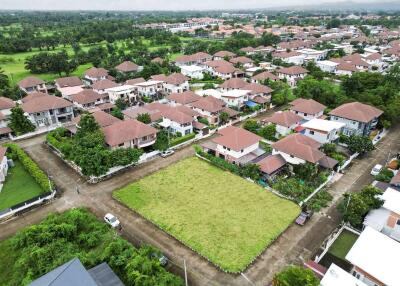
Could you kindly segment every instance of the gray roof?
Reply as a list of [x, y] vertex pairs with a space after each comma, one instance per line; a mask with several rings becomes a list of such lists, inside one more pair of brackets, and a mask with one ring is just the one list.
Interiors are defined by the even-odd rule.
[[78, 258], [75, 258], [60, 266], [29, 284], [29, 286], [72, 286], [70, 285], [79, 286], [99, 286], [92, 277], [86, 270]]
[[108, 264], [104, 262], [104, 263], [98, 265], [93, 268], [88, 270], [89, 273], [96, 282], [98, 286], [124, 286], [124, 285], [119, 278], [113, 271], [109, 266]]

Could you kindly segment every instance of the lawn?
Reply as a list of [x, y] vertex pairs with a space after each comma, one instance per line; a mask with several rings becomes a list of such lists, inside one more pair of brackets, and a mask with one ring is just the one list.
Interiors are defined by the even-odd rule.
[[349, 231], [344, 230], [330, 248], [329, 252], [337, 257], [342, 259], [345, 260], [345, 257], [351, 248], [354, 244], [358, 237], [357, 235]]
[[114, 192], [114, 197], [157, 225], [164, 230], [227, 272], [239, 272], [244, 269], [293, 222], [300, 210], [296, 204], [278, 197], [255, 184], [209, 164], [195, 157], [192, 157], [179, 162]]
[[19, 161], [15, 160], [15, 166], [9, 169], [7, 177], [3, 187], [0, 193], [0, 210], [2, 210], [17, 204], [25, 201], [39, 195], [44, 192], [31, 175], [27, 172]]

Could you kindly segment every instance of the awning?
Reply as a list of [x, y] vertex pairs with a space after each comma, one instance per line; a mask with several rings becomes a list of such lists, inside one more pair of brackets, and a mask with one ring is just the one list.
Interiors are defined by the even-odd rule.
[[252, 101], [246, 101], [245, 104], [246, 106], [251, 107], [256, 107], [258, 104]]

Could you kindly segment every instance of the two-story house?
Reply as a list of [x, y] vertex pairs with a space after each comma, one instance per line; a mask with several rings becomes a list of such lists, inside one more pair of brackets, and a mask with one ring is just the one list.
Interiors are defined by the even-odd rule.
[[168, 94], [175, 93], [181, 93], [185, 91], [189, 90], [189, 84], [188, 79], [187, 77], [180, 73], [173, 73], [165, 78], [165, 81], [163, 87], [164, 87], [164, 91]]
[[308, 99], [298, 98], [290, 103], [291, 107], [290, 106], [290, 111], [300, 116], [306, 121], [316, 118], [318, 118], [322, 116], [324, 111], [326, 108], [324, 105], [312, 99]]
[[370, 134], [371, 130], [375, 128], [378, 122], [378, 118], [384, 113], [379, 109], [369, 105], [358, 102], [353, 102], [344, 104], [334, 109], [329, 113], [331, 122], [332, 121], [340, 122], [346, 124], [343, 128], [343, 134], [349, 136], [354, 134], [355, 135], [367, 136]]
[[73, 103], [75, 107], [81, 109], [85, 109], [87, 110], [93, 108], [97, 105], [104, 103], [105, 103], [105, 97], [107, 97], [107, 95], [101, 94], [89, 89], [85, 89], [80, 92], [76, 94], [70, 96], [70, 99]]
[[30, 76], [25, 78], [18, 83], [19, 88], [26, 93], [39, 92], [47, 93], [47, 88], [44, 81], [39, 78], [32, 76]]
[[120, 86], [120, 85], [113, 81], [109, 79], [103, 79], [93, 83], [91, 86], [94, 91], [100, 94], [104, 94], [107, 93], [106, 89], [114, 88]]
[[116, 70], [121, 73], [133, 73], [140, 72], [143, 68], [134, 63], [130, 61], [125, 61], [115, 67]]
[[244, 165], [250, 163], [261, 156], [266, 152], [259, 147], [259, 142], [263, 139], [259, 136], [240, 127], [230, 126], [217, 131], [219, 136], [213, 139], [209, 142], [204, 143], [202, 146], [204, 151], [224, 159], [229, 162], [240, 165]]
[[302, 79], [307, 75], [308, 71], [302, 67], [300, 66], [293, 66], [286, 68], [282, 68], [277, 71], [278, 77], [281, 79], [286, 79], [287, 83], [292, 87], [296, 86], [298, 80]]
[[106, 79], [108, 75], [108, 71], [106, 69], [102, 68], [99, 68], [93, 67], [89, 69], [84, 73], [84, 77], [83, 79], [86, 85], [92, 85], [94, 82]]
[[152, 145], [156, 142], [156, 138], [158, 130], [139, 121], [132, 119], [128, 119], [121, 121], [117, 122], [102, 129], [105, 137], [105, 141], [108, 147], [112, 149], [123, 148], [142, 148], [147, 147]]
[[82, 91], [84, 86], [83, 82], [81, 81], [79, 77], [75, 76], [72, 76], [68, 77], [64, 77], [56, 79], [55, 82], [56, 89], [61, 93], [61, 96], [68, 99], [70, 95], [76, 94]]
[[23, 102], [21, 106], [28, 118], [36, 127], [42, 127], [46, 126], [49, 127], [56, 126], [63, 123], [70, 122], [74, 118], [73, 107], [72, 103], [64, 99], [59, 97], [46, 95], [47, 96], [40, 96], [25, 102]]
[[119, 99], [125, 100], [131, 102], [136, 102], [137, 100], [137, 96], [135, 92], [135, 86], [129, 85], [121, 85], [123, 86], [119, 86], [111, 88], [106, 89], [105, 91], [108, 95], [109, 99], [111, 103], [114, 103]]

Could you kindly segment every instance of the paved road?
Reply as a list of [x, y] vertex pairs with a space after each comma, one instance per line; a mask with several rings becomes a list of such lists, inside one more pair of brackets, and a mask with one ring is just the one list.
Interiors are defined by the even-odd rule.
[[[112, 191], [141, 178], [182, 159], [194, 155], [193, 147], [189, 146], [178, 151], [172, 156], [164, 159], [160, 158], [137, 167], [110, 179], [94, 185], [84, 183], [76, 173], [67, 166], [44, 145], [43, 136], [24, 141], [20, 143], [35, 161], [45, 170], [49, 172], [62, 192], [62, 196], [51, 204], [35, 210], [0, 225], [0, 240], [10, 236], [23, 227], [36, 223], [43, 219], [48, 213], [56, 211], [64, 211], [73, 207], [84, 206], [89, 207], [99, 218], [109, 211], [117, 215], [123, 221], [124, 235], [134, 243], [140, 241], [149, 243], [159, 248], [169, 256], [178, 267], [173, 267], [173, 271], [182, 274], [183, 258], [187, 264], [191, 285], [252, 285], [241, 276], [223, 273], [177, 241], [138, 215], [112, 199]], [[320, 213], [315, 215], [311, 221], [304, 228], [293, 225], [254, 262], [244, 273], [249, 280], [255, 285], [267, 285], [271, 280], [274, 274], [288, 264], [301, 262], [308, 259], [317, 250], [324, 239], [339, 223], [340, 219], [335, 207], [342, 194], [348, 191], [356, 191], [373, 180], [368, 171], [377, 163], [382, 163], [387, 159], [389, 150], [400, 151], [400, 128], [398, 127], [388, 134], [378, 146], [377, 150], [373, 151], [365, 158], [356, 160], [339, 181], [330, 186], [329, 191], [334, 197], [332, 203]], [[76, 184], [80, 185], [81, 195], [75, 192]]]

